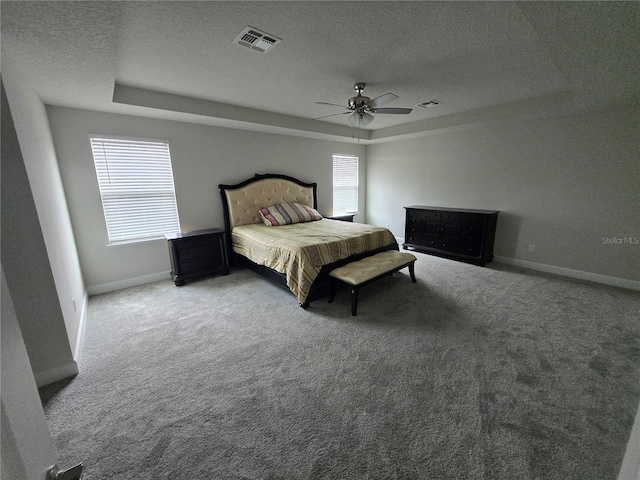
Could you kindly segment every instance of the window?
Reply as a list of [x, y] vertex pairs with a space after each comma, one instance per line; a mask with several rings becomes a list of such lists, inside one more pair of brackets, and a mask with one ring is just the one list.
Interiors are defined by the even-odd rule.
[[176, 202], [169, 147], [168, 142], [158, 141], [147, 141], [118, 138], [90, 137], [90, 139], [110, 245], [163, 238], [164, 233], [180, 232], [180, 227]]
[[333, 154], [333, 215], [342, 214], [357, 213], [358, 209], [358, 198], [359, 180], [358, 169], [359, 159], [355, 156]]

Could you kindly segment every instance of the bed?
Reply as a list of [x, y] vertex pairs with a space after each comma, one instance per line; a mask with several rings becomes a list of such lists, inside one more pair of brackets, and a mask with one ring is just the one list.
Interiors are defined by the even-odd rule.
[[[317, 184], [304, 182], [290, 176], [279, 174], [258, 174], [238, 184], [219, 185], [224, 215], [226, 243], [231, 264], [248, 268], [270, 281], [294, 294], [303, 308], [307, 308], [312, 301], [329, 295], [331, 291], [330, 270], [354, 261], [390, 249], [398, 250], [398, 243], [387, 228], [323, 218], [317, 212]], [[276, 223], [276, 227], [267, 225], [271, 217], [266, 212], [275, 212], [284, 205], [290, 208], [294, 205], [303, 220]], [[260, 214], [261, 209], [266, 221]]]

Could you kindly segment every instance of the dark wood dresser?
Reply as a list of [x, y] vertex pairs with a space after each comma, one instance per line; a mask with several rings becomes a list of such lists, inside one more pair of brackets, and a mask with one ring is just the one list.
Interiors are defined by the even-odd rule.
[[484, 266], [493, 259], [493, 250], [498, 211], [466, 209], [457, 209], [441, 207], [419, 206], [415, 205], [406, 207], [405, 237], [403, 248], [414, 250]]
[[183, 286], [186, 279], [212, 274], [220, 274], [225, 275], [229, 273], [229, 267], [224, 230], [215, 228], [184, 233], [178, 233], [165, 235], [168, 241], [171, 266], [171, 276], [176, 286]]

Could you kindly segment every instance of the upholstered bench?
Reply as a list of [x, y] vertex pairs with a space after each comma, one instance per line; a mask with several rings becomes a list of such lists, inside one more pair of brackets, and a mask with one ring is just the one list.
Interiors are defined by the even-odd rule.
[[362, 259], [332, 270], [329, 274], [333, 280], [329, 303], [334, 300], [340, 282], [345, 284], [351, 289], [351, 305], [352, 315], [356, 316], [359, 289], [364, 286], [378, 279], [408, 267], [412, 281], [416, 283], [414, 268], [416, 257], [410, 253], [406, 253], [395, 250], [389, 250]]

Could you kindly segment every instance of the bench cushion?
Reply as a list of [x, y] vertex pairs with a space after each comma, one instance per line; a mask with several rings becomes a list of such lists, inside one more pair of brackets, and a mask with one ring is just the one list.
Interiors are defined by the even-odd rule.
[[354, 286], [359, 285], [379, 276], [398, 268], [407, 265], [416, 260], [416, 257], [410, 253], [405, 253], [394, 250], [389, 250], [348, 264], [342, 267], [336, 268], [330, 272], [330, 276]]

